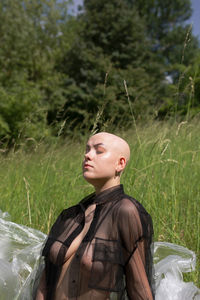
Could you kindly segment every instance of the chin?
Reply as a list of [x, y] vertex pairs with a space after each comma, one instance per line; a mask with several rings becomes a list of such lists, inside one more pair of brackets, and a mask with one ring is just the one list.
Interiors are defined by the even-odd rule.
[[84, 179], [89, 183], [93, 185], [97, 185], [96, 184], [101, 182], [102, 180], [103, 179], [92, 177], [94, 176], [90, 176], [89, 174], [83, 174]]
[[89, 176], [85, 174], [83, 176], [86, 181], [90, 183], [91, 182], [95, 181], [95, 178], [91, 177], [93, 176]]

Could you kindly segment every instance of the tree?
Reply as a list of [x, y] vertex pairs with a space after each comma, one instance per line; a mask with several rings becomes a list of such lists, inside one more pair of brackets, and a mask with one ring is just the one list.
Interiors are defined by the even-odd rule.
[[[135, 9], [131, 9], [125, 1], [115, 0], [108, 1], [104, 0], [98, 1], [88, 1], [84, 2], [84, 10], [82, 14], [78, 16], [78, 22], [81, 24], [79, 32], [71, 50], [67, 52], [61, 64], [62, 72], [68, 75], [68, 79], [64, 82], [64, 87], [66, 91], [66, 102], [61, 117], [68, 119], [69, 123], [75, 120], [72, 126], [80, 124], [89, 127], [94, 124], [98, 113], [103, 109], [102, 118], [102, 122], [104, 123], [111, 119], [114, 124], [128, 126], [132, 120], [131, 109], [133, 109], [135, 116], [140, 117], [144, 114], [147, 109], [149, 104], [155, 104], [160, 96], [164, 87], [163, 79], [164, 73], [151, 50], [152, 45], [146, 36], [145, 22], [139, 17]], [[129, 102], [127, 97], [124, 85], [124, 80], [126, 81], [129, 92]]]
[[165, 95], [165, 100], [161, 106], [158, 112], [158, 118], [166, 118], [167, 116], [176, 114], [182, 118], [186, 118], [187, 119], [192, 118], [199, 113], [200, 109], [200, 50], [197, 55], [193, 58], [189, 66], [186, 66], [182, 64], [176, 64], [176, 68], [181, 75], [177, 84], [169, 84], [168, 88], [168, 92], [166, 96]]
[[23, 137], [32, 137], [36, 138], [44, 136], [49, 132], [46, 119], [47, 111], [59, 103], [60, 107], [64, 104], [64, 100], [62, 96], [62, 88], [59, 83], [62, 82], [62, 74], [55, 68], [61, 57], [61, 49], [69, 47], [70, 43], [66, 33], [64, 39], [62, 30], [63, 24], [68, 22], [67, 8], [68, 1], [61, 2], [57, 0], [35, 0], [37, 1], [23, 0], [16, 1], [8, 0], [2, 0], [0, 4], [0, 97], [1, 101], [0, 106], [0, 139], [4, 141], [7, 140], [9, 143], [16, 140], [23, 131]]
[[[72, 134], [77, 127], [81, 133], [80, 128], [101, 127], [111, 122], [116, 126], [123, 126], [128, 127], [134, 118], [144, 118], [146, 113], [154, 114], [154, 110], [161, 106], [170, 110], [184, 107], [179, 105], [181, 93], [177, 92], [185, 89], [184, 80], [180, 79], [180, 74], [186, 74], [191, 60], [198, 51], [197, 43], [184, 24], [191, 12], [190, 0], [163, 1], [159, 0], [95, 0], [85, 0], [83, 10], [77, 17], [69, 16], [67, 12], [69, 1], [51, 0], [21, 0], [17, 1], [7, 0], [1, 0], [0, 5], [0, 139], [13, 144], [21, 135], [25, 138], [32, 137], [38, 139], [52, 134], [56, 136], [63, 123], [62, 129], [67, 134]], [[173, 84], [167, 84], [166, 79], [167, 74], [173, 80]]]
[[130, 6], [136, 8], [140, 16], [145, 19], [147, 26], [147, 32], [149, 36], [152, 40], [153, 45], [153, 49], [162, 60], [168, 68], [169, 74], [171, 70], [171, 65], [179, 63], [183, 63], [186, 65], [188, 65], [194, 55], [198, 50], [198, 42], [196, 38], [191, 34], [191, 26], [185, 23], [190, 17], [192, 13], [191, 2], [190, 0], [173, 0], [175, 1], [168, 0], [164, 1], [160, 0], [127, 0]]
[[173, 84], [168, 83], [165, 90], [167, 92], [163, 95], [160, 109], [158, 109], [160, 117], [177, 113], [182, 115], [187, 114], [187, 108], [191, 98], [186, 91], [182, 92], [188, 85], [190, 81], [188, 78], [183, 80], [187, 73], [186, 71], [193, 62], [194, 57], [198, 56], [199, 48], [198, 40], [192, 34], [190, 25], [186, 24], [186, 21], [190, 18], [192, 11], [190, 0], [173, 0], [175, 1], [168, 0], [164, 1], [160, 0], [127, 0], [130, 6], [136, 8], [140, 16], [145, 20], [147, 27], [147, 33], [152, 42], [152, 50], [160, 61], [164, 64], [164, 66], [166, 77], [170, 78]]

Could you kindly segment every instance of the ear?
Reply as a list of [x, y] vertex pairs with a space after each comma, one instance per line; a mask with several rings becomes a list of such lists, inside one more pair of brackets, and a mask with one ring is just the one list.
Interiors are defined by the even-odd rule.
[[118, 163], [116, 169], [117, 172], [120, 173], [125, 169], [126, 163], [126, 158], [123, 156], [119, 158]]

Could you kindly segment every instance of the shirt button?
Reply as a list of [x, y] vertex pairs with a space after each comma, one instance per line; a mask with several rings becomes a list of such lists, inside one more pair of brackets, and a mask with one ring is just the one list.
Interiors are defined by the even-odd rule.
[[79, 258], [79, 254], [76, 254], [76, 258]]
[[77, 281], [73, 280], [72, 279], [72, 283], [75, 283]]

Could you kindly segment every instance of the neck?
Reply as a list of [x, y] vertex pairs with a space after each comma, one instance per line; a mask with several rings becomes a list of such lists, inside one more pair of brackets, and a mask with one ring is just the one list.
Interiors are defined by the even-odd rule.
[[120, 184], [120, 177], [117, 178], [117, 179], [110, 181], [108, 181], [102, 184], [96, 185], [94, 185], [95, 190], [96, 194], [98, 194], [103, 191], [109, 188], [116, 186]]

